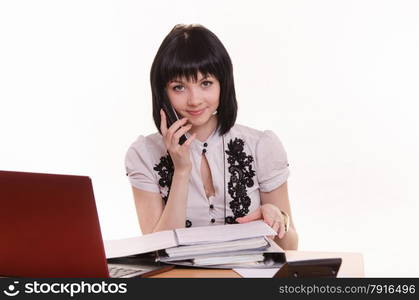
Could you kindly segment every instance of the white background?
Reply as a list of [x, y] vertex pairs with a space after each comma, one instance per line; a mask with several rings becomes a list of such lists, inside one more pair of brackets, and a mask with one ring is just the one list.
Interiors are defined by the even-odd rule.
[[214, 1], [4, 1], [0, 2], [0, 169], [69, 174], [88, 175], [93, 181], [104, 239], [122, 238], [140, 234], [130, 188], [124, 170], [125, 151], [138, 135], [156, 132], [152, 121], [149, 70], [156, 51], [165, 36], [176, 23], [200, 23], [216, 33], [228, 50], [233, 61], [236, 87], [239, 104], [238, 123], [261, 129], [271, 129], [277, 133], [287, 150], [292, 174], [289, 180], [290, 199], [300, 240], [299, 250], [360, 252], [364, 255], [366, 276], [419, 276], [418, 215], [419, 127], [417, 103], [419, 99], [419, 5], [417, 1]]

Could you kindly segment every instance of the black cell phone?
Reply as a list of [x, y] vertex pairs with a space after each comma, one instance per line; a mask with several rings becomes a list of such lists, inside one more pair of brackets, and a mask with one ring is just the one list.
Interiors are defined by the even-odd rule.
[[305, 278], [309, 277], [324, 278], [335, 278], [340, 268], [342, 262], [342, 258], [330, 258], [326, 259], [318, 259], [306, 260], [290, 262], [285, 263], [273, 277], [276, 278]]
[[[167, 123], [167, 128], [169, 128], [172, 124], [178, 120], [179, 120], [179, 118], [175, 110], [172, 105], [165, 103], [163, 103], [163, 107], [162, 108], [164, 111], [166, 115]], [[181, 136], [179, 140], [179, 144], [181, 145], [186, 142], [187, 138], [187, 137], [185, 134]]]

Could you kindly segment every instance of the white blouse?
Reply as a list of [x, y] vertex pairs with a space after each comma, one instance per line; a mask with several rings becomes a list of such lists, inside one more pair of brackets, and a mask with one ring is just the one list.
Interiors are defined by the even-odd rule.
[[[195, 226], [204, 226], [215, 224], [235, 223], [235, 219], [246, 215], [260, 206], [260, 192], [270, 192], [286, 182], [289, 176], [288, 162], [285, 150], [281, 142], [271, 130], [261, 131], [237, 124], [221, 137], [216, 129], [204, 143], [196, 139], [192, 143], [190, 148], [192, 167], [188, 190], [186, 227]], [[146, 136], [140, 136], [128, 149], [125, 160], [126, 172], [132, 186], [138, 189], [146, 191], [160, 193], [165, 203], [167, 201], [174, 170], [172, 161], [166, 150], [162, 137], [159, 132]], [[206, 157], [210, 168], [215, 195], [207, 198], [201, 177], [200, 167], [203, 153]]]

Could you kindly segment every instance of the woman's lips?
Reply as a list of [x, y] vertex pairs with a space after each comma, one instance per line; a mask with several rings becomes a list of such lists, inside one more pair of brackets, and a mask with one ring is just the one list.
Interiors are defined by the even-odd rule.
[[204, 111], [206, 109], [201, 109], [203, 110], [188, 111], [187, 110], [188, 114], [195, 116], [201, 115]]

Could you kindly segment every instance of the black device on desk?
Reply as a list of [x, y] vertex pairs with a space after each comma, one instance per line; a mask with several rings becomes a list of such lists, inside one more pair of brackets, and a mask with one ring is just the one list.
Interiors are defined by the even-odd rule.
[[[179, 120], [179, 118], [175, 110], [172, 105], [168, 104], [168, 100], [165, 102], [163, 102], [163, 106], [162, 108], [164, 111], [166, 115], [167, 121], [167, 128], [169, 128], [172, 124], [178, 120]], [[181, 136], [179, 140], [179, 144], [182, 145], [187, 140], [187, 136], [185, 134]]]
[[273, 277], [276, 278], [305, 278], [309, 277], [314, 278], [335, 278], [340, 268], [342, 262], [342, 258], [329, 258], [327, 259], [315, 259], [298, 261], [288, 262], [284, 264], [281, 268]]

